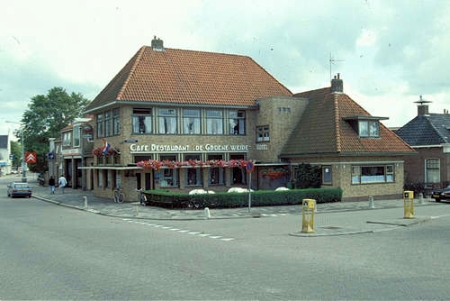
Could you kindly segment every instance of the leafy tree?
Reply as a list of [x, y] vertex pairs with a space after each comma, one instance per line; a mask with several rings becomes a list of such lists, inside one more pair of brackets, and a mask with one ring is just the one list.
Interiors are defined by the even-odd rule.
[[21, 167], [22, 157], [22, 148], [20, 144], [16, 141], [10, 141], [11, 153], [13, 155], [12, 166], [16, 168], [18, 168], [20, 165]]
[[[56, 138], [60, 137], [60, 131], [73, 122], [75, 118], [82, 117], [82, 112], [86, 106], [90, 101], [82, 96], [82, 94], [73, 92], [69, 95], [63, 87], [55, 87], [48, 91], [47, 95], [37, 95], [31, 98], [32, 102], [28, 106], [29, 109], [24, 112], [21, 122], [24, 126], [24, 141], [20, 142], [25, 144], [25, 151], [33, 151], [37, 153], [39, 163], [34, 166], [29, 166], [32, 171], [42, 171], [46, 169], [46, 155], [49, 150], [49, 138]], [[21, 133], [16, 133], [19, 140], [21, 139]]]
[[308, 163], [309, 164], [301, 163], [303, 164], [299, 165], [296, 173], [296, 188], [302, 189], [307, 188], [320, 188], [321, 186], [321, 167], [319, 166], [312, 166], [312, 165]]

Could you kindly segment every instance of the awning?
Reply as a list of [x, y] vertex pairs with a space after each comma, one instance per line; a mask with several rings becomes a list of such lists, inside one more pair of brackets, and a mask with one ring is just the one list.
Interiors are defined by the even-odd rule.
[[85, 167], [78, 167], [78, 169], [87, 169], [85, 170], [91, 169], [96, 170], [94, 169], [101, 170], [143, 170], [143, 168], [142, 167], [134, 166], [87, 166]]

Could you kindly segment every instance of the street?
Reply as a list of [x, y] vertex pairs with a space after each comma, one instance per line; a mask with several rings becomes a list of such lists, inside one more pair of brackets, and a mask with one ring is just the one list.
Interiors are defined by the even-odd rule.
[[[162, 299], [166, 300], [181, 299], [199, 300], [224, 299], [257, 299], [262, 300], [285, 299], [446, 299], [450, 293], [447, 280], [450, 276], [448, 268], [450, 248], [450, 204], [422, 207], [420, 214], [434, 217], [431, 221], [410, 227], [397, 227], [373, 233], [318, 237], [297, 237], [288, 234], [299, 230], [301, 223], [296, 214], [266, 218], [187, 221], [159, 221], [108, 217], [54, 205], [34, 199], [7, 199], [5, 182], [0, 184], [0, 239], [2, 243], [0, 270], [0, 300], [21, 299]], [[318, 222], [329, 221], [331, 226], [366, 213], [358, 211], [331, 213], [318, 217]], [[377, 210], [380, 215], [390, 215], [394, 209]]]

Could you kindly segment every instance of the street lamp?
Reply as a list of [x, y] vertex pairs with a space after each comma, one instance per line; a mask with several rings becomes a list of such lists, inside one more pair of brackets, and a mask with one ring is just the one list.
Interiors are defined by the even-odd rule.
[[[27, 176], [26, 172], [27, 168], [25, 156], [24, 136], [24, 131], [23, 127], [20, 131], [21, 135], [22, 153], [22, 182], [27, 182]], [[17, 124], [21, 125], [22, 124], [17, 122], [11, 121], [6, 121], [6, 123], [10, 123]]]

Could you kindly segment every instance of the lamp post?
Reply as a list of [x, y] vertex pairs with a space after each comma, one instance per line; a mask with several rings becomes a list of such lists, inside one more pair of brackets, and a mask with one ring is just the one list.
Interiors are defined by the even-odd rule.
[[[24, 135], [24, 131], [23, 127], [20, 131], [21, 135], [22, 154], [22, 182], [27, 182], [27, 174], [26, 172], [27, 168], [25, 156]], [[5, 121], [8, 123], [17, 124], [21, 125], [22, 124], [17, 122], [11, 121]]]

